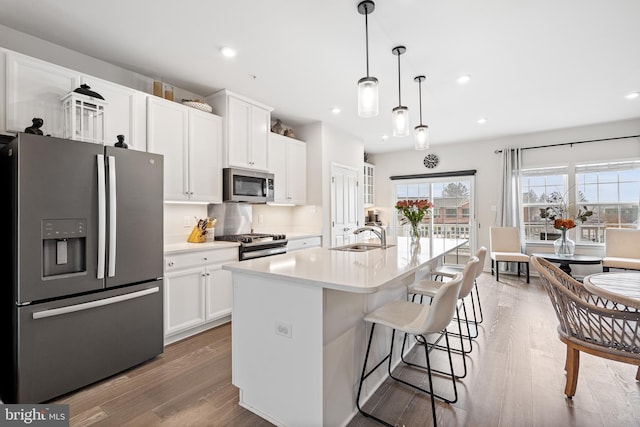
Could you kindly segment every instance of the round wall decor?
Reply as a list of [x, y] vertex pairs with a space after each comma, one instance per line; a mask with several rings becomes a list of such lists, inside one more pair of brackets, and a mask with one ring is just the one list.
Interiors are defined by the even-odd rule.
[[425, 167], [430, 168], [434, 168], [438, 165], [439, 160], [438, 156], [434, 154], [429, 154], [425, 157], [423, 162]]

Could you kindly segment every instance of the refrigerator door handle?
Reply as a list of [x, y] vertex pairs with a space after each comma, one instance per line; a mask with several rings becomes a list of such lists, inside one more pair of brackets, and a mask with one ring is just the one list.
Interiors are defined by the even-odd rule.
[[115, 277], [116, 259], [116, 229], [117, 207], [116, 180], [116, 171], [115, 156], [108, 156], [109, 186], [109, 245], [108, 268], [108, 277]]
[[159, 292], [159, 286], [131, 293], [84, 303], [36, 312], [32, 313], [32, 319], [40, 319], [62, 315], [86, 310], [117, 303], [141, 297]]
[[105, 168], [104, 155], [98, 153], [97, 158], [98, 197], [98, 233], [97, 268], [97, 279], [104, 279], [105, 265], [105, 249], [106, 227], [106, 195]]

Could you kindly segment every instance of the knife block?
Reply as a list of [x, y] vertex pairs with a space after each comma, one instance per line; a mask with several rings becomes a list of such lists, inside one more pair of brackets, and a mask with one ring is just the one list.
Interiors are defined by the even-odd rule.
[[204, 243], [206, 239], [205, 238], [205, 234], [204, 230], [197, 226], [197, 225], [195, 226], [194, 226], [187, 240], [187, 242], [194, 243]]

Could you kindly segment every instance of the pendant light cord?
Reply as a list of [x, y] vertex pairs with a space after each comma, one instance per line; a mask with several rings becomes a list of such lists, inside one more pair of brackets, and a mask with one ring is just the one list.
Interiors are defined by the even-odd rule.
[[421, 127], [423, 125], [422, 120], [422, 88], [421, 90], [422, 79], [419, 79], [418, 84], [419, 82], [419, 103], [420, 109], [419, 107], [420, 114], [419, 112], [420, 118], [420, 123]]
[[400, 59], [401, 53], [399, 52], [397, 56], [398, 56], [398, 84], [399, 102], [399, 106], [402, 106], [401, 99], [401, 84], [400, 65]]
[[365, 24], [366, 44], [366, 74], [368, 78], [369, 76], [369, 53], [368, 32], [368, 15], [369, 13], [367, 4], [364, 5], [365, 11]]

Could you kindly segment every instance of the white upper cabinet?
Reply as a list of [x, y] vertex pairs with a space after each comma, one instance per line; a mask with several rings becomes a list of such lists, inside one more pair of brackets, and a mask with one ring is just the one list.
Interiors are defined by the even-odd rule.
[[306, 182], [307, 178], [306, 157], [306, 143], [274, 133], [270, 133], [269, 148], [269, 158], [270, 172], [274, 174], [274, 203], [293, 204], [302, 205], [306, 204]]
[[5, 125], [2, 129], [11, 132], [19, 132], [30, 126], [34, 117], [43, 118], [44, 124], [41, 129], [43, 133], [58, 137], [64, 137], [64, 115], [61, 98], [83, 84], [88, 84], [92, 90], [102, 95], [106, 102], [105, 113], [105, 145], [114, 145], [117, 141], [117, 135], [124, 135], [128, 148], [142, 151], [146, 151], [146, 114], [145, 93], [43, 61], [13, 52], [7, 51], [5, 57], [6, 64]]
[[6, 103], [5, 107], [6, 119], [6, 130], [10, 132], [21, 132], [32, 125], [32, 119], [36, 117], [43, 119], [44, 123], [41, 129], [45, 135], [49, 134], [55, 137], [64, 137], [63, 120], [63, 113], [61, 98], [79, 86], [80, 73], [30, 57], [7, 51], [6, 60]]
[[82, 75], [80, 83], [89, 85], [92, 90], [103, 96], [107, 104], [105, 116], [105, 145], [114, 145], [117, 141], [117, 135], [124, 135], [129, 149], [146, 151], [146, 94], [120, 85], [103, 80]]
[[268, 144], [270, 129], [270, 116], [271, 108], [242, 96], [223, 90], [207, 97], [207, 101], [213, 108], [215, 113], [221, 115], [224, 121], [223, 144], [224, 167], [236, 167], [268, 171], [269, 167], [268, 160]]
[[222, 203], [222, 168], [221, 164], [222, 150], [222, 119], [218, 116], [202, 111], [187, 107], [188, 111], [189, 124], [188, 129], [189, 151], [190, 201], [202, 201], [212, 203]]
[[364, 179], [364, 207], [369, 207], [374, 206], [374, 178], [375, 166], [368, 163], [364, 163], [363, 177]]
[[166, 201], [196, 201], [218, 203], [222, 201], [221, 168], [220, 163], [222, 126], [220, 117], [160, 98], [149, 96], [147, 100], [147, 144], [149, 152], [164, 154], [164, 195]]

